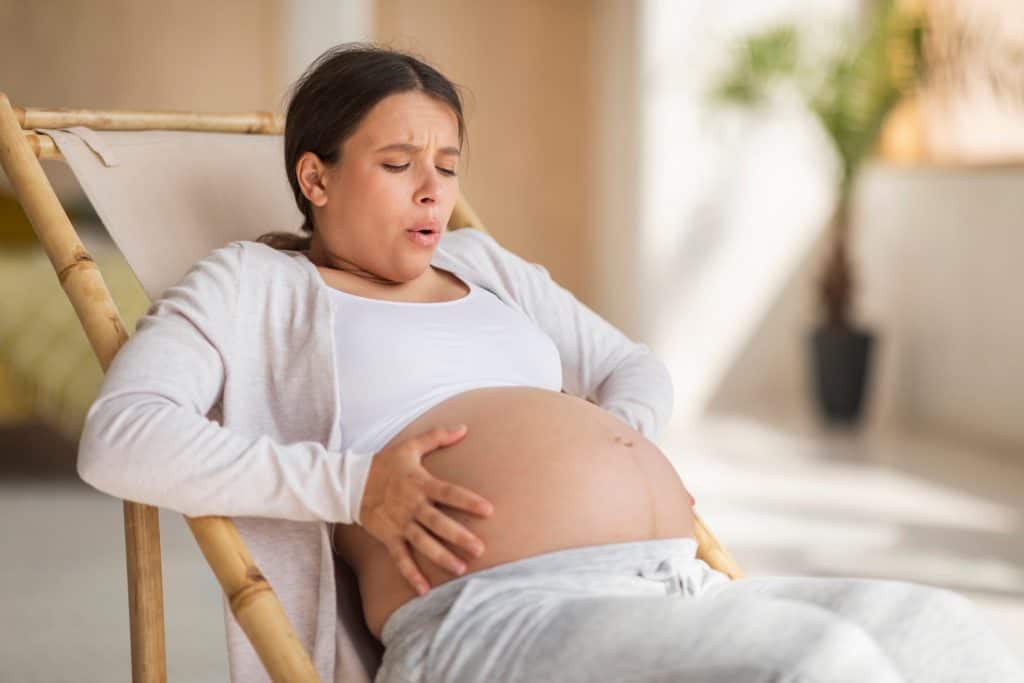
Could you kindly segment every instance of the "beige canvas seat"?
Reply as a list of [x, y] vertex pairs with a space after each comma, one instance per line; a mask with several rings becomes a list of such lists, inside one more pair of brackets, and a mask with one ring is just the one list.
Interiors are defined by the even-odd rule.
[[[86, 251], [38, 162], [41, 157], [66, 161], [151, 301], [179, 280], [194, 262], [233, 240], [254, 239], [267, 231], [294, 231], [302, 222], [283, 171], [281, 121], [266, 113], [227, 115], [145, 112], [110, 112], [17, 108], [0, 92], [0, 160], [104, 371], [127, 338], [125, 325], [90, 254]], [[310, 659], [293, 633], [284, 612], [228, 517], [185, 518], [222, 588], [232, 611], [274, 681], [318, 680]], [[133, 681], [166, 681], [159, 531], [156, 508], [124, 501]], [[343, 628], [363, 628], [359, 590], [348, 568], [341, 566], [338, 594]], [[698, 517], [699, 557], [734, 579], [743, 575]], [[449, 224], [449, 230], [470, 226], [486, 230], [464, 198], [460, 198]]]

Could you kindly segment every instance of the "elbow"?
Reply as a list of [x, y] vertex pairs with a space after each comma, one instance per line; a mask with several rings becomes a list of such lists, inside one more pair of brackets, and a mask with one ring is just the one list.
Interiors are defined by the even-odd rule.
[[660, 414], [658, 420], [658, 432], [667, 427], [674, 411], [675, 401], [674, 386], [670, 372], [667, 365], [659, 359], [659, 361], [663, 369], [663, 394], [660, 406]]
[[90, 408], [85, 418], [78, 445], [76, 468], [79, 477], [93, 488], [117, 498], [155, 505], [161, 478], [155, 453], [159, 452], [158, 441], [148, 427], [157, 417], [159, 404], [129, 396], [108, 395], [98, 398]]
[[657, 373], [660, 377], [662, 384], [667, 390], [671, 394], [673, 390], [673, 385], [671, 373], [667, 364], [662, 358], [647, 349], [647, 358], [656, 368]]
[[104, 439], [103, 435], [109, 431], [106, 426], [108, 415], [100, 401], [96, 401], [90, 408], [86, 416], [78, 443], [76, 466], [77, 473], [80, 479], [95, 489], [120, 498], [123, 482], [119, 476], [125, 475], [125, 469], [118, 466], [118, 459], [110, 442]]
[[645, 347], [645, 354], [644, 358], [650, 369], [645, 387], [648, 399], [646, 405], [650, 412], [650, 418], [646, 421], [647, 429], [644, 435], [653, 441], [661, 434], [668, 425], [674, 411], [675, 400], [673, 380], [668, 365], [659, 357]]

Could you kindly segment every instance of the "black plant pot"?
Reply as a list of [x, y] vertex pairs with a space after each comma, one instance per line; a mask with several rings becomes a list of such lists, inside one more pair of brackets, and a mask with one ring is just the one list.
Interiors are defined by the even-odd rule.
[[819, 413], [827, 422], [834, 425], [853, 426], [860, 421], [864, 396], [870, 374], [871, 353], [876, 336], [870, 331], [821, 325], [810, 335], [810, 341], [816, 396]]

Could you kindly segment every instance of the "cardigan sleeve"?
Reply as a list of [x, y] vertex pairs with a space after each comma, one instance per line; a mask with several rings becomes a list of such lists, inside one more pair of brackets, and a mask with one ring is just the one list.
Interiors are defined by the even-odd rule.
[[665, 363], [655, 355], [647, 345], [636, 342], [577, 299], [572, 293], [554, 281], [544, 266], [527, 260], [504, 248], [489, 233], [465, 227], [466, 233], [475, 233], [484, 247], [490, 266], [494, 268], [502, 284], [520, 303], [526, 312], [554, 342], [560, 354], [563, 371], [563, 387], [566, 392], [590, 400], [621, 419], [653, 441], [667, 424], [672, 412], [674, 400], [671, 376]]
[[179, 283], [167, 289], [138, 322], [135, 332], [117, 353], [86, 416], [78, 449], [77, 471], [90, 486], [116, 497], [172, 510], [188, 516], [246, 516], [349, 523], [354, 521], [349, 483], [364, 480], [373, 454], [328, 451], [320, 442], [306, 441], [282, 444], [263, 434], [254, 438], [224, 427], [207, 416], [218, 407], [226, 379], [225, 357], [234, 348], [239, 285], [244, 249], [235, 241], [194, 264]]

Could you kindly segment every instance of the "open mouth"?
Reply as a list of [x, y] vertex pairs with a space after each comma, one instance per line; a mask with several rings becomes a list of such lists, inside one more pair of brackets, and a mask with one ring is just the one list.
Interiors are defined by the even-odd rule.
[[440, 222], [436, 220], [425, 220], [411, 227], [406, 231], [427, 235], [438, 233], [440, 230]]
[[417, 244], [424, 247], [428, 247], [436, 245], [440, 239], [439, 231], [423, 228], [407, 230], [412, 241]]

